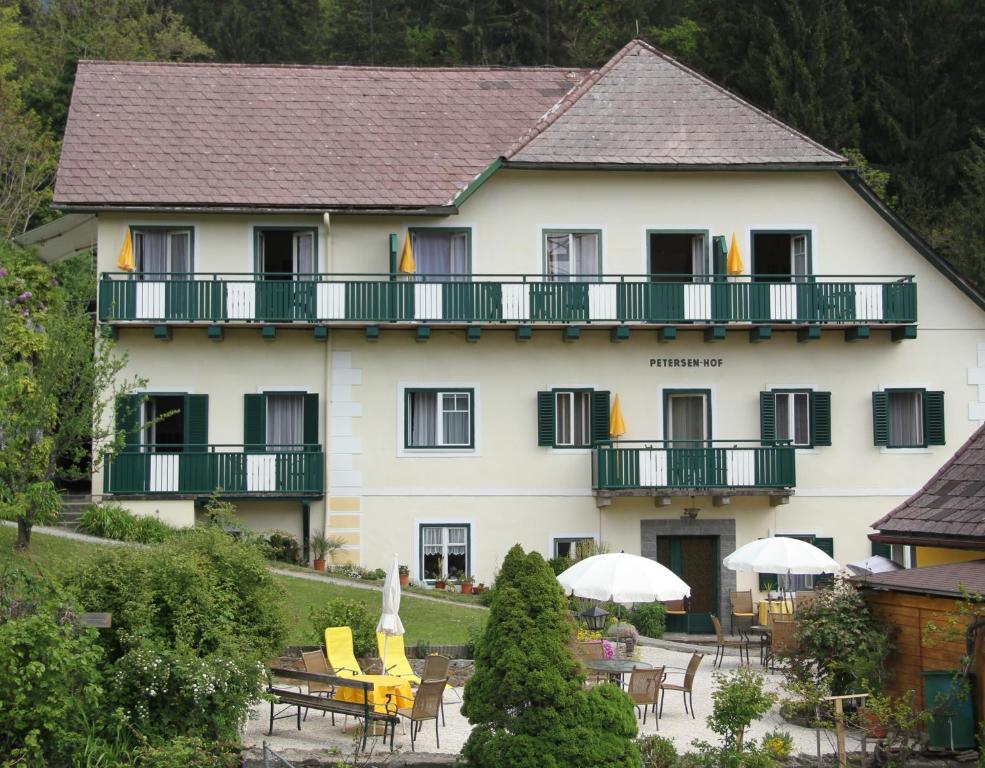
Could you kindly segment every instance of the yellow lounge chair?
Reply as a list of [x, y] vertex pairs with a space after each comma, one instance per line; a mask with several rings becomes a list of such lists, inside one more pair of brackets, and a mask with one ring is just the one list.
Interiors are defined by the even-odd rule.
[[330, 627], [325, 629], [325, 643], [327, 660], [337, 677], [352, 677], [363, 674], [354, 655], [352, 632], [350, 626]]
[[406, 656], [403, 635], [388, 636], [383, 633], [377, 633], [378, 650], [381, 660], [385, 658], [385, 665], [384, 674], [391, 675], [403, 678], [415, 686], [420, 684], [421, 678], [415, 674]]

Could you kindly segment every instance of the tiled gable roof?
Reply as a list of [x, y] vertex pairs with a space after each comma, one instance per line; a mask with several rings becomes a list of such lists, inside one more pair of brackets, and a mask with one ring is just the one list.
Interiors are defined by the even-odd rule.
[[985, 543], [985, 425], [977, 430], [955, 454], [920, 490], [871, 526], [882, 535], [900, 535], [918, 538], [942, 538], [956, 544], [966, 541], [980, 544]]
[[358, 206], [444, 206], [588, 73], [584, 70], [532, 68], [490, 68], [420, 69], [144, 63], [81, 61], [78, 68], [55, 191], [55, 202], [65, 205], [230, 205], [305, 207]]
[[486, 168], [503, 156], [510, 163], [718, 166], [845, 166], [845, 160], [640, 41], [632, 41], [599, 71], [540, 68], [417, 68], [266, 66], [81, 61], [78, 68], [55, 190], [55, 203], [70, 208], [121, 206], [202, 206], [310, 208], [422, 208], [447, 206]]
[[985, 594], [985, 559], [965, 562], [915, 568], [871, 575], [855, 579], [860, 585], [872, 588], [935, 595], [960, 597], [964, 591], [973, 595]]
[[766, 114], [706, 78], [637, 39], [623, 48], [612, 60], [564, 99], [527, 137], [511, 149], [507, 160], [535, 164], [662, 165], [700, 166], [794, 164], [847, 164], [847, 160]]

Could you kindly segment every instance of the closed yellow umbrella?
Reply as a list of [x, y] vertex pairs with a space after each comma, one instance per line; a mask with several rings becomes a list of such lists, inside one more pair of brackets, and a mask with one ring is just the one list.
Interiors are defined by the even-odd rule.
[[610, 428], [609, 430], [610, 436], [617, 438], [625, 434], [627, 430], [621, 408], [618, 393], [614, 400], [610, 416]]
[[741, 274], [744, 272], [744, 266], [735, 233], [732, 236], [727, 258], [727, 272], [732, 275]]
[[135, 271], [135, 262], [132, 245], [132, 235], [129, 227], [126, 232], [124, 241], [120, 251], [117, 263], [117, 267], [122, 271], [132, 272]]
[[411, 234], [408, 230], [403, 248], [399, 265], [399, 271], [403, 273], [407, 273], [411, 274], [416, 272], [416, 266], [414, 258]]

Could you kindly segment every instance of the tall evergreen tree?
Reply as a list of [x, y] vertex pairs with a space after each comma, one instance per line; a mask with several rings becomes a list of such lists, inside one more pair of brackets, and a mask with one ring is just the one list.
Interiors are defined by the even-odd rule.
[[486, 630], [476, 650], [475, 673], [466, 684], [462, 711], [474, 727], [462, 751], [469, 765], [479, 768], [592, 768], [603, 765], [615, 768], [639, 768], [641, 759], [632, 739], [636, 733], [636, 722], [631, 701], [616, 685], [602, 685], [587, 691], [583, 688], [584, 675], [567, 646], [574, 630], [564, 595], [550, 567], [537, 552], [525, 554], [518, 544], [507, 553], [497, 581]]

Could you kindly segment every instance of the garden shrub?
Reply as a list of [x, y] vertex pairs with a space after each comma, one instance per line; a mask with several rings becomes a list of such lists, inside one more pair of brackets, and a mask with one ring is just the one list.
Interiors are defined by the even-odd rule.
[[643, 768], [676, 768], [678, 760], [678, 755], [673, 741], [660, 735], [650, 735], [638, 738], [636, 742], [641, 757]]
[[288, 563], [296, 565], [302, 563], [300, 546], [297, 538], [288, 533], [282, 532], [274, 532], [267, 538], [268, 550], [268, 557], [275, 561]]
[[572, 558], [565, 556], [560, 556], [549, 559], [548, 563], [556, 576], [560, 574], [572, 566], [575, 562]]
[[189, 529], [181, 538], [143, 550], [114, 550], [97, 555], [70, 579], [79, 599], [88, 610], [113, 612], [113, 629], [97, 634], [108, 663], [108, 707], [121, 707], [138, 733], [153, 740], [190, 735], [212, 740], [235, 739], [252, 703], [263, 694], [266, 678], [263, 662], [280, 650], [285, 629], [280, 607], [281, 593], [257, 548], [239, 542], [213, 527]]
[[177, 737], [157, 746], [144, 746], [136, 749], [135, 764], [140, 768], [237, 768], [241, 763], [240, 750], [232, 743], [215, 743], [196, 738]]
[[639, 753], [633, 739], [638, 729], [631, 699], [616, 686], [607, 684], [584, 690], [584, 676], [567, 646], [575, 631], [563, 592], [547, 562], [536, 552], [526, 554], [516, 545], [504, 560], [488, 616], [486, 630], [476, 652], [475, 671], [466, 684], [462, 712], [474, 726], [462, 751], [467, 763], [478, 768], [498, 768], [507, 764], [516, 768], [587, 768], [601, 765], [630, 768], [641, 766]]
[[633, 608], [629, 616], [629, 621], [638, 631], [642, 636], [653, 638], [661, 638], [666, 630], [666, 617], [664, 604], [659, 602], [640, 604]]
[[766, 715], [776, 700], [776, 695], [764, 691], [764, 677], [748, 667], [741, 667], [728, 674], [715, 673], [716, 686], [712, 695], [713, 705], [713, 714], [706, 719], [710, 729], [721, 736], [723, 750], [727, 752], [742, 752], [744, 748], [744, 739], [745, 731], [752, 722]]
[[883, 691], [888, 683], [890, 673], [887, 660], [894, 647], [894, 631], [891, 626], [873, 617], [859, 591], [847, 581], [839, 580], [833, 589], [818, 590], [814, 599], [798, 609], [799, 627], [797, 635], [799, 651], [788, 659], [786, 675], [793, 683], [827, 685], [831, 696], [870, 691], [876, 693]]
[[167, 524], [155, 517], [143, 516], [135, 516], [118, 503], [90, 504], [79, 518], [78, 530], [82, 533], [103, 538], [149, 544], [163, 542], [180, 534], [182, 530]]
[[771, 731], [762, 737], [762, 749], [771, 756], [777, 759], [784, 759], [792, 754], [794, 747], [793, 739], [790, 733], [778, 731]]
[[[74, 613], [57, 593], [25, 579], [21, 574], [8, 571], [0, 575], [0, 689], [3, 693], [0, 705], [0, 759], [14, 765], [66, 764], [81, 748], [87, 720], [99, 712], [104, 698], [99, 667], [103, 654], [95, 639], [95, 631], [81, 628], [74, 619]], [[9, 591], [15, 587], [19, 592], [19, 601], [15, 602]]]
[[334, 598], [322, 605], [313, 607], [308, 615], [313, 632], [313, 643], [324, 644], [324, 630], [328, 627], [348, 626], [352, 629], [354, 650], [357, 657], [368, 657], [377, 655], [377, 647], [375, 629], [377, 623], [363, 603], [342, 598]]

